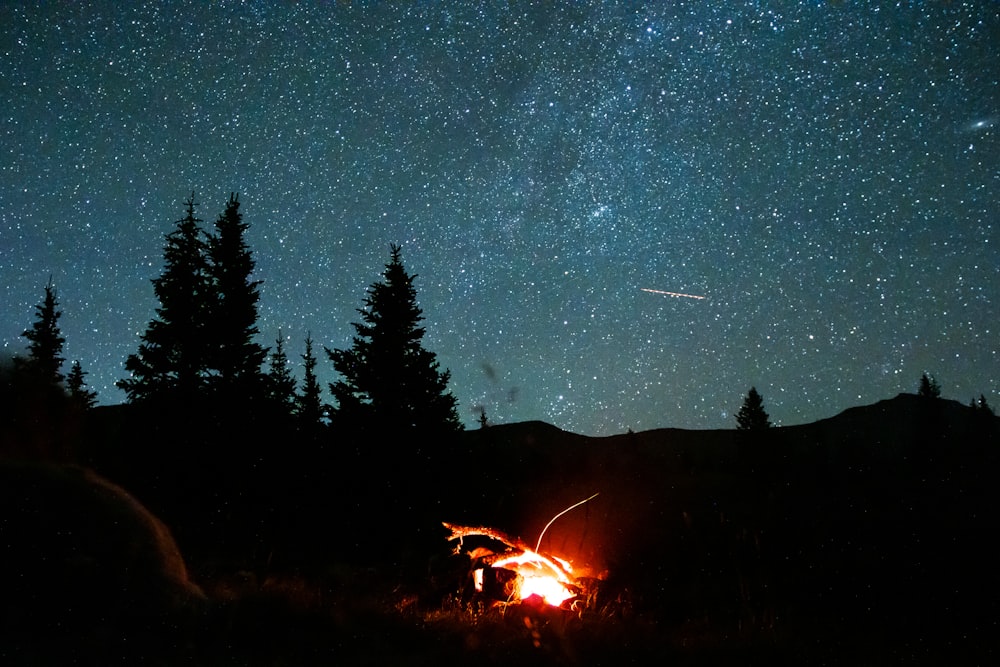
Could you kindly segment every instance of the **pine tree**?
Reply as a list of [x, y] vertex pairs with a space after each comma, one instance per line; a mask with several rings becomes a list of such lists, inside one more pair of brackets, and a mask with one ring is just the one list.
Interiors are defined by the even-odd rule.
[[206, 378], [206, 352], [204, 342], [207, 312], [214, 298], [214, 291], [210, 280], [204, 235], [194, 211], [196, 205], [193, 194], [185, 203], [187, 215], [176, 223], [176, 228], [167, 235], [164, 250], [165, 265], [162, 274], [152, 281], [155, 294], [160, 303], [155, 316], [142, 336], [138, 353], [129, 356], [124, 366], [131, 376], [118, 382], [117, 386], [125, 391], [130, 403], [171, 396], [192, 400], [204, 391]]
[[995, 414], [992, 408], [988, 403], [984, 394], [980, 394], [978, 401], [974, 400], [971, 405], [978, 413], [988, 416], [994, 416]]
[[769, 416], [764, 408], [763, 399], [754, 387], [751, 387], [741, 407], [736, 416], [739, 431], [762, 431], [770, 428], [771, 424], [769, 420]]
[[269, 387], [268, 393], [271, 400], [283, 413], [290, 415], [294, 411], [296, 402], [296, 381], [290, 369], [288, 359], [284, 349], [284, 337], [279, 329], [274, 350], [271, 352], [268, 375]]
[[3, 400], [4, 437], [0, 437], [0, 450], [25, 458], [64, 462], [75, 461], [78, 432], [70, 426], [75, 422], [70, 419], [72, 405], [66, 389], [73, 380], [72, 374], [67, 380], [62, 371], [64, 338], [61, 333], [58, 322], [62, 314], [58, 307], [58, 298], [50, 276], [42, 303], [36, 306], [36, 321], [21, 334], [28, 340], [28, 357], [14, 357], [12, 373], [0, 379], [0, 390]]
[[980, 394], [978, 400], [974, 399], [970, 402], [972, 431], [971, 435], [973, 440], [981, 442], [995, 448], [1000, 434], [996, 426], [996, 416], [994, 410], [988, 403], [984, 394]]
[[769, 482], [778, 472], [780, 457], [774, 446], [769, 416], [764, 408], [763, 400], [755, 387], [751, 387], [736, 415], [737, 425], [736, 437], [738, 469], [747, 476], [741, 478], [741, 484], [747, 484], [743, 491], [753, 494], [760, 493], [763, 486], [769, 486]]
[[305, 352], [301, 357], [303, 361], [304, 372], [302, 392], [297, 398], [297, 414], [302, 424], [308, 427], [314, 427], [321, 424], [324, 412], [324, 407], [322, 403], [321, 390], [315, 371], [317, 360], [313, 352], [313, 341], [309, 332], [305, 341]]
[[251, 252], [245, 241], [245, 235], [248, 225], [243, 222], [238, 195], [231, 194], [224, 211], [215, 222], [215, 233], [208, 238], [207, 253], [209, 261], [208, 274], [214, 290], [207, 320], [205, 347], [209, 350], [207, 364], [212, 376], [212, 383], [223, 401], [238, 402], [262, 396], [267, 392], [262, 367], [267, 351], [253, 339], [258, 333], [257, 324], [260, 281], [250, 280], [255, 264]]
[[461, 430], [454, 396], [448, 391], [449, 371], [440, 371], [435, 354], [425, 349], [421, 342], [426, 330], [418, 324], [424, 319], [417, 303], [413, 282], [416, 276], [407, 274], [401, 260], [401, 247], [392, 244], [390, 262], [386, 265], [382, 281], [371, 285], [363, 308], [358, 310], [363, 322], [351, 324], [355, 330], [351, 349], [325, 350], [341, 379], [329, 386], [337, 402], [336, 417], [341, 424], [351, 429], [368, 429], [401, 431], [444, 432]]
[[23, 366], [23, 370], [27, 371], [31, 380], [42, 386], [60, 386], [64, 379], [61, 367], [65, 359], [61, 356], [65, 339], [61, 334], [58, 321], [62, 314], [58, 307], [57, 295], [50, 277], [45, 289], [45, 295], [42, 303], [36, 306], [36, 319], [31, 328], [24, 331], [21, 335], [29, 340], [29, 356]]
[[934, 378], [926, 373], [923, 373], [921, 377], [918, 388], [918, 395], [924, 398], [935, 399], [940, 397], [940, 387]]
[[95, 405], [97, 393], [87, 388], [85, 380], [86, 372], [82, 370], [79, 360], [72, 363], [71, 369], [66, 379], [66, 383], [71, 399], [75, 401], [84, 408], [90, 408]]

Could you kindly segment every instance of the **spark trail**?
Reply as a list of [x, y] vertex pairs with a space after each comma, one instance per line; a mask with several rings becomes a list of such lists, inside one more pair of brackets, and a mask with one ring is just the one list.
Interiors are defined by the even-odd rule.
[[638, 288], [642, 291], [650, 293], [663, 295], [680, 298], [687, 298], [699, 300], [704, 300], [708, 298], [705, 296], [697, 295], [668, 291], [646, 288]]

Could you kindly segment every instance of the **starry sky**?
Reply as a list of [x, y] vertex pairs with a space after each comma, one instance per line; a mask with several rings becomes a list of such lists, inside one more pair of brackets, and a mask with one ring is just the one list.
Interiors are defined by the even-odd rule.
[[[380, 278], [392, 243], [400, 243], [426, 319], [425, 344], [450, 371], [462, 418], [471, 428], [481, 406], [496, 424], [537, 418], [588, 436], [664, 427], [729, 429], [749, 387], [756, 386], [774, 423], [806, 423], [915, 389], [923, 371], [935, 375], [944, 396], [966, 402], [981, 394], [1000, 407], [1000, 4], [985, 0], [917, 3], [787, 2], [320, 2], [1, 3], [0, 26], [0, 341], [7, 355], [25, 352], [24, 338], [50, 274], [58, 292], [67, 360], [79, 359], [103, 405], [125, 398], [114, 386], [157, 306], [150, 281], [163, 269], [162, 247], [192, 190], [207, 227], [219, 216], [230, 193], [238, 191], [261, 286], [260, 342], [272, 347], [280, 329], [296, 362], [309, 332], [318, 346], [346, 347], [368, 286]], [[336, 376], [322, 352], [318, 372], [324, 384]]]

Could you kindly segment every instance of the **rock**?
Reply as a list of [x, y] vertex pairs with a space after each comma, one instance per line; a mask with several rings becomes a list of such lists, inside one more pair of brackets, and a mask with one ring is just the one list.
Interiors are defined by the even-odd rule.
[[83, 467], [0, 462], [0, 591], [0, 632], [11, 637], [27, 631], [51, 631], [78, 633], [121, 627], [151, 629], [176, 623], [186, 613], [200, 607], [205, 598], [200, 588], [190, 581], [183, 558], [168, 528], [125, 490]]

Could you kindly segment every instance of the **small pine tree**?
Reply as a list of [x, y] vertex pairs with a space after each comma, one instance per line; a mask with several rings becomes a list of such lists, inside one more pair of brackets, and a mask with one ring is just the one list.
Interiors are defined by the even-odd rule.
[[270, 356], [268, 379], [269, 384], [268, 395], [272, 402], [283, 412], [290, 415], [295, 410], [296, 394], [296, 381], [290, 369], [288, 359], [284, 349], [284, 337], [279, 329], [276, 345]]
[[301, 394], [297, 398], [297, 414], [302, 424], [307, 427], [314, 427], [321, 424], [325, 410], [322, 402], [321, 389], [315, 371], [317, 360], [313, 352], [313, 341], [309, 332], [305, 341], [305, 352], [301, 357], [303, 361], [304, 374]]
[[31, 327], [23, 332], [22, 336], [29, 340], [29, 356], [23, 366], [34, 382], [42, 386], [60, 386], [64, 379], [61, 368], [65, 359], [61, 356], [65, 339], [61, 334], [58, 321], [63, 313], [57, 308], [58, 304], [56, 292], [50, 277], [45, 289], [45, 295], [42, 303], [36, 306], [36, 320]]
[[971, 419], [973, 427], [972, 437], [983, 442], [997, 442], [997, 431], [995, 413], [993, 409], [988, 403], [984, 395], [980, 394], [978, 400], [974, 399], [970, 402], [971, 414]]
[[66, 379], [67, 390], [69, 390], [70, 398], [83, 407], [88, 409], [94, 406], [96, 402], [97, 392], [88, 389], [84, 378], [87, 373], [81, 369], [80, 362], [75, 360], [72, 364], [71, 369]]
[[738, 430], [745, 431], [760, 431], [765, 430], [771, 427], [768, 414], [764, 408], [763, 400], [761, 396], [754, 387], [751, 387], [741, 407], [736, 416]]
[[988, 416], [993, 416], [995, 415], [994, 411], [987, 401], [985, 395], [981, 394], [978, 400], [973, 402], [973, 406], [980, 414]]
[[934, 377], [925, 373], [921, 377], [918, 388], [918, 395], [924, 398], [933, 399], [939, 398], [941, 393], [940, 387]]
[[329, 386], [337, 402], [336, 416], [341, 424], [352, 430], [446, 432], [462, 430], [454, 397], [447, 389], [451, 372], [440, 370], [435, 354], [425, 349], [421, 343], [426, 330], [418, 324], [424, 319], [417, 303], [413, 282], [416, 276], [407, 273], [402, 263], [400, 246], [392, 244], [390, 262], [384, 267], [383, 280], [370, 285], [364, 307], [358, 310], [363, 322], [351, 324], [356, 329], [350, 349], [325, 350], [341, 379]]

